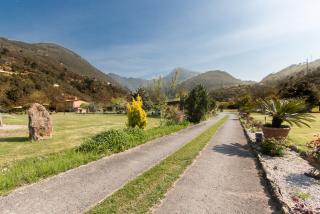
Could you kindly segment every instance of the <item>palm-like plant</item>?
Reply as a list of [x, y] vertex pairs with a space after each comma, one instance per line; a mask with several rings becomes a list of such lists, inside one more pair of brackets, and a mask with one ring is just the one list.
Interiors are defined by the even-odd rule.
[[304, 102], [300, 100], [283, 100], [273, 99], [268, 101], [264, 100], [261, 101], [261, 106], [264, 113], [272, 117], [272, 122], [271, 126], [274, 128], [281, 128], [282, 122], [286, 122], [291, 126], [295, 124], [299, 127], [303, 125], [309, 127], [311, 126], [307, 123], [314, 121], [314, 116], [308, 113], [304, 113], [306, 107]]

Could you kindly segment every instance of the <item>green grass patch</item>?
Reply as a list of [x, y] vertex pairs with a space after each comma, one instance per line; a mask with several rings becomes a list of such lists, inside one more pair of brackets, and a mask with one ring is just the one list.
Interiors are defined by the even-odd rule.
[[[30, 142], [28, 139], [28, 131], [27, 127], [17, 130], [12, 130], [8, 131], [0, 130], [0, 166], [6, 163], [27, 158], [42, 156], [45, 156], [49, 154], [71, 149], [82, 144], [84, 138], [88, 138], [96, 134], [109, 129], [118, 129], [125, 128], [127, 119], [126, 115], [122, 114], [91, 114], [61, 113], [52, 114], [53, 124], [53, 137], [52, 139], [39, 142]], [[23, 125], [27, 126], [28, 122], [27, 114], [21, 115], [10, 115], [14, 117], [4, 118], [4, 123], [10, 125]], [[147, 130], [160, 126], [160, 118], [148, 118]]]
[[[312, 113], [313, 116], [315, 116], [315, 121], [310, 123], [311, 128], [307, 127], [299, 127], [295, 126], [291, 127], [291, 130], [288, 137], [289, 142], [297, 146], [300, 151], [302, 152], [306, 152], [312, 150], [307, 145], [307, 143], [311, 141], [313, 139], [316, 134], [320, 133], [320, 114], [318, 113]], [[260, 121], [264, 123], [266, 118], [266, 123], [271, 122], [271, 118], [261, 114], [257, 113], [253, 113], [249, 116], [252, 116], [255, 120]]]
[[88, 139], [78, 147], [59, 152], [37, 157], [28, 158], [11, 162], [7, 165], [3, 165], [0, 169], [0, 195], [6, 194], [11, 190], [19, 186], [36, 182], [42, 179], [71, 169], [114, 153], [120, 152], [144, 143], [148, 141], [180, 130], [186, 127], [189, 124], [185, 123], [185, 124], [162, 126], [151, 129], [144, 130], [132, 129], [126, 129], [120, 130], [112, 129], [98, 134]]
[[192, 140], [180, 149], [152, 168], [127, 184], [121, 189], [116, 192], [89, 212], [90, 214], [95, 213], [146, 213], [161, 199], [173, 184], [192, 162], [203, 148], [204, 148], [221, 125], [228, 119], [227, 115], [211, 127]]
[[303, 200], [304, 201], [305, 201], [311, 198], [311, 195], [309, 193], [298, 191], [300, 192], [296, 192], [296, 196]]

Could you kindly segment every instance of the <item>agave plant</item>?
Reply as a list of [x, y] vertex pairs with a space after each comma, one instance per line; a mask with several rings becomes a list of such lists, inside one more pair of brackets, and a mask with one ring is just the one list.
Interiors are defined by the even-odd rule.
[[314, 116], [308, 113], [304, 113], [306, 107], [304, 102], [300, 100], [285, 100], [273, 99], [268, 101], [264, 100], [261, 101], [261, 106], [264, 113], [272, 117], [272, 122], [271, 127], [276, 128], [281, 128], [283, 123], [283, 122], [287, 122], [290, 126], [295, 125], [299, 127], [303, 125], [309, 127], [311, 126], [307, 123], [314, 121]]

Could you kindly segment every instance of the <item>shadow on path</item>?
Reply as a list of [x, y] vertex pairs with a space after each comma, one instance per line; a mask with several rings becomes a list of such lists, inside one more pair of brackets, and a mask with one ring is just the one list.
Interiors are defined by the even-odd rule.
[[223, 144], [214, 146], [213, 149], [214, 151], [230, 156], [237, 156], [241, 157], [252, 158], [253, 156], [249, 150], [249, 146], [247, 145], [242, 145], [238, 143], [233, 143], [231, 144]]

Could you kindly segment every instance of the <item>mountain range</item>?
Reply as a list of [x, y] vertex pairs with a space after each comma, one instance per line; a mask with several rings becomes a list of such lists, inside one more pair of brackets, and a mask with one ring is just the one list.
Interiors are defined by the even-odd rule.
[[[77, 96], [85, 100], [104, 103], [110, 101], [112, 97], [123, 96], [127, 96], [130, 90], [133, 91], [140, 87], [150, 86], [155, 81], [146, 79], [123, 77], [119, 75], [112, 73], [107, 74], [96, 68], [80, 56], [72, 51], [62, 46], [50, 43], [36, 43], [32, 44], [0, 38], [0, 105], [11, 106], [21, 105], [37, 101], [50, 104], [56, 103], [64, 97], [69, 96]], [[289, 78], [303, 78], [308, 76], [308, 81], [313, 81], [309, 74], [320, 74], [320, 59], [312, 62], [306, 63], [295, 64], [283, 69], [278, 72], [270, 74], [257, 83], [253, 81], [246, 81], [238, 79], [234, 77], [225, 71], [213, 70], [202, 73], [184, 68], [178, 67], [162, 78], [165, 87], [168, 87], [174, 78], [179, 90], [187, 91], [199, 84], [204, 85], [208, 91], [218, 90], [233, 87], [256, 84], [257, 85], [263, 84], [274, 87]]]
[[[303, 78], [307, 75], [320, 73], [320, 59], [307, 63], [294, 64], [287, 67], [277, 72], [269, 74], [265, 77], [259, 82], [245, 80], [241, 80], [236, 78], [225, 71], [215, 70], [204, 72], [203, 73], [189, 70], [184, 68], [177, 68], [175, 69], [163, 78], [165, 84], [170, 82], [175, 71], [179, 71], [180, 75], [178, 81], [177, 81], [179, 89], [187, 91], [191, 89], [195, 86], [199, 84], [204, 85], [207, 89], [209, 91], [241, 85], [263, 84], [275, 87], [281, 83], [291, 78]], [[115, 79], [119, 84], [132, 90], [145, 86], [151, 83], [152, 81], [144, 79], [130, 78], [125, 78], [118, 75]]]
[[[217, 70], [209, 71], [202, 73], [183, 68], [177, 68], [173, 69], [170, 73], [163, 77], [164, 86], [170, 85], [177, 72], [177, 80], [176, 82], [178, 89], [182, 90], [187, 91], [199, 84], [201, 84], [206, 87], [209, 91], [221, 88], [225, 88], [231, 86], [252, 84], [256, 82], [252, 81], [244, 81], [236, 78], [224, 71]], [[154, 81], [145, 79], [135, 78], [129, 78], [114, 74], [112, 73], [108, 75], [115, 80], [121, 85], [133, 91], [140, 87], [146, 87]]]
[[[145, 87], [150, 86], [153, 82], [153, 80], [144, 79], [140, 78], [125, 77], [112, 73], [107, 74], [111, 77], [121, 85], [126, 88], [127, 88], [132, 91], [134, 91], [140, 87]], [[174, 69], [168, 74], [163, 77], [163, 81], [164, 85], [169, 85], [172, 80], [175, 76], [177, 72], [178, 73], [176, 83], [179, 84], [186, 80], [187, 80], [196, 76], [200, 74], [200, 73], [187, 69], [179, 67], [178, 67]]]

